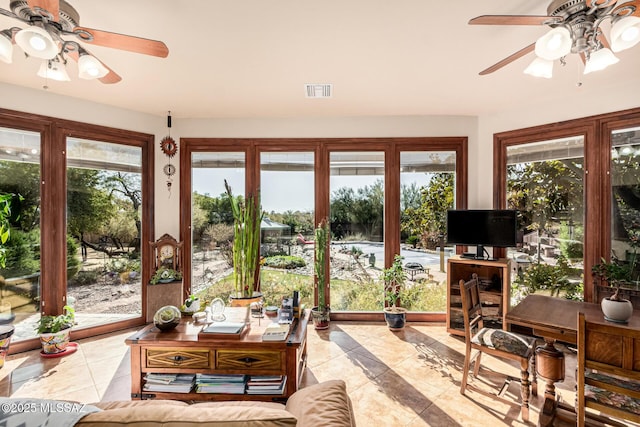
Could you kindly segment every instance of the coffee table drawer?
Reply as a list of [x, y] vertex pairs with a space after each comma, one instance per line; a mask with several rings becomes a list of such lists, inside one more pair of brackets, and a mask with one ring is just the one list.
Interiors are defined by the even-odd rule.
[[210, 369], [212, 366], [212, 355], [210, 351], [206, 349], [183, 350], [181, 349], [146, 349], [146, 368], [187, 368]]
[[216, 351], [216, 369], [249, 371], [254, 370], [283, 370], [283, 356], [281, 352], [275, 351], [220, 350]]

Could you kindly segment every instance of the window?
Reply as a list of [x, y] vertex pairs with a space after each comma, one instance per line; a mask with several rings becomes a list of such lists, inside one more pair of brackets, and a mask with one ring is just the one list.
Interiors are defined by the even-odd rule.
[[5, 323], [12, 322], [17, 327], [11, 340], [15, 342], [36, 336], [31, 325], [38, 318], [40, 294], [40, 237], [40, 208], [41, 204], [40, 181], [41, 154], [39, 133], [0, 127], [0, 195], [6, 195], [10, 204], [11, 213], [6, 219], [10, 232], [10, 236], [4, 249], [5, 266], [0, 265], [0, 322]]
[[[516, 145], [507, 147], [507, 209], [518, 209], [518, 229], [523, 246], [508, 250], [509, 256], [517, 264], [519, 275], [512, 285], [517, 294], [515, 299], [520, 299], [529, 293], [544, 291], [560, 296], [581, 299], [584, 245], [584, 137], [577, 136], [548, 141]], [[538, 264], [547, 264], [547, 268], [539, 268]], [[538, 280], [543, 274], [549, 280]]]
[[[231, 260], [224, 252], [221, 242], [209, 243], [204, 228], [224, 220], [222, 201], [218, 200], [224, 178], [231, 180], [235, 195], [254, 194], [259, 190], [265, 217], [261, 234], [261, 253], [265, 267], [261, 270], [261, 288], [267, 305], [279, 305], [282, 298], [297, 290], [307, 308], [315, 305], [314, 284], [314, 228], [324, 218], [328, 218], [331, 226], [330, 281], [327, 297], [334, 317], [345, 319], [382, 319], [383, 295], [380, 277], [382, 269], [390, 265], [394, 254], [400, 253], [407, 256], [407, 261], [421, 262], [425, 268], [415, 278], [426, 279], [426, 286], [415, 286], [416, 292], [432, 296], [429, 302], [414, 302], [412, 315], [417, 320], [444, 320], [444, 301], [446, 274], [443, 267], [445, 254], [431, 248], [407, 248], [407, 231], [401, 231], [401, 185], [413, 186], [414, 193], [441, 185], [447, 189], [447, 203], [466, 206], [466, 138], [444, 138], [315, 139], [254, 139], [182, 138], [180, 145], [186, 162], [181, 181], [181, 194], [191, 194], [189, 200], [181, 200], [181, 234], [193, 236], [185, 245], [186, 261], [194, 264], [184, 268], [193, 275], [185, 277], [185, 289], [209, 299], [220, 297], [224, 299], [233, 291]], [[230, 241], [232, 233], [219, 240]]]
[[86, 327], [142, 316], [141, 242], [143, 227], [147, 226], [142, 220], [142, 149], [138, 147], [76, 138], [67, 138], [67, 303], [75, 308], [77, 324]]

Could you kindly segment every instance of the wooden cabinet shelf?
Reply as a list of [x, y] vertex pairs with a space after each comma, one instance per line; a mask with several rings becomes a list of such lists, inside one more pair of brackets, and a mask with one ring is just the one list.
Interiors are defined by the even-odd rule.
[[[198, 334], [203, 327], [184, 318], [175, 330], [161, 333], [154, 325], [149, 325], [126, 340], [131, 349], [131, 399], [170, 399], [188, 401], [196, 400], [203, 401], [240, 400], [284, 401], [298, 389], [307, 361], [307, 326], [310, 313], [307, 309], [303, 316], [295, 321], [286, 340], [282, 341], [262, 341], [262, 334], [266, 325], [270, 323], [269, 319], [262, 319], [260, 326], [257, 319], [252, 319], [251, 329], [239, 340], [226, 339], [198, 341]], [[283, 394], [236, 394], [156, 392], [144, 391], [144, 378], [147, 373], [230, 374], [282, 376], [287, 377]]]
[[493, 261], [462, 258], [458, 256], [449, 257], [447, 272], [447, 304], [446, 321], [447, 332], [457, 335], [464, 335], [464, 328], [461, 297], [460, 295], [459, 280], [469, 281], [473, 273], [477, 273], [480, 283], [480, 295], [483, 305], [483, 316], [485, 320], [485, 326], [501, 328], [505, 325], [504, 318], [510, 307], [510, 273], [511, 269], [510, 260], [506, 259], [501, 259]]

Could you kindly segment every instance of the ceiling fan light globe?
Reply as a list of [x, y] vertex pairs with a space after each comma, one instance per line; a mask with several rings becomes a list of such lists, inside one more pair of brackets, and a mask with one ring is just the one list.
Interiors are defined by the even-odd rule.
[[610, 49], [606, 48], [603, 48], [591, 53], [585, 65], [584, 74], [588, 74], [592, 72], [603, 70], [609, 66], [619, 62], [619, 60], [613, 53]]
[[57, 45], [46, 30], [39, 27], [32, 26], [18, 31], [15, 36], [16, 43], [30, 56], [43, 59], [53, 59], [58, 53]]
[[572, 40], [571, 35], [568, 29], [564, 27], [555, 27], [537, 40], [535, 46], [535, 52], [537, 56], [543, 59], [552, 61], [560, 58], [570, 53], [572, 45]]
[[108, 69], [99, 61], [95, 57], [91, 55], [85, 54], [86, 55], [81, 55], [78, 61], [79, 75], [80, 78], [89, 80], [104, 77], [108, 73]]
[[12, 63], [12, 59], [13, 47], [11, 40], [7, 37], [6, 37], [4, 33], [0, 32], [0, 60], [6, 63]]
[[61, 64], [57, 62], [53, 61], [43, 61], [37, 74], [38, 76], [43, 78], [48, 79], [59, 81], [70, 81], [69, 75], [66, 71], [65, 67]]
[[632, 47], [640, 42], [640, 17], [632, 16], [626, 16], [619, 19], [613, 23], [610, 34], [611, 40], [611, 48], [613, 52], [618, 52]]
[[549, 79], [552, 78], [553, 61], [552, 61], [537, 57], [531, 63], [524, 71], [524, 73], [535, 77], [540, 77]]

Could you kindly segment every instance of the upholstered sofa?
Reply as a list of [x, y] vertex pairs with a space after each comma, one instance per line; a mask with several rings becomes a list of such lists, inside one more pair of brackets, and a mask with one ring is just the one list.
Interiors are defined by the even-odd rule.
[[103, 402], [92, 404], [102, 410], [85, 416], [74, 425], [81, 427], [113, 427], [117, 426], [138, 427], [148, 427], [160, 425], [167, 427], [198, 427], [202, 426], [235, 427], [286, 427], [290, 426], [329, 427], [355, 427], [355, 420], [350, 400], [343, 380], [332, 380], [300, 389], [289, 398], [286, 404], [248, 401], [206, 402], [189, 404], [179, 401], [157, 400]]

